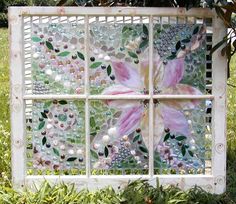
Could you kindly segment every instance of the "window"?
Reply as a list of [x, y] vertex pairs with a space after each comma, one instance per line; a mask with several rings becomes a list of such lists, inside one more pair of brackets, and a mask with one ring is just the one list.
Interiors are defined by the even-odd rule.
[[13, 181], [16, 186], [30, 185], [34, 182], [43, 181], [45, 177], [50, 180], [60, 180], [76, 182], [81, 187], [97, 187], [106, 185], [121, 186], [134, 179], [144, 178], [155, 184], [156, 178], [163, 184], [176, 184], [185, 189], [197, 184], [210, 191], [218, 193], [223, 192], [225, 187], [225, 89], [226, 73], [222, 67], [226, 60], [215, 53], [212, 58], [209, 54], [212, 44], [222, 37], [225, 31], [220, 21], [214, 17], [214, 13], [206, 9], [193, 9], [187, 12], [183, 9], [133, 8], [88, 8], [84, 11], [78, 8], [10, 8], [11, 48], [12, 122], [12, 151]]

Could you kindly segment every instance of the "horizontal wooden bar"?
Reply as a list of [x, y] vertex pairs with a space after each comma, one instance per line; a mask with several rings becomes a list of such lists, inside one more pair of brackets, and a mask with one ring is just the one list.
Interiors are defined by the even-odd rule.
[[[151, 99], [151, 95], [90, 95], [89, 94], [88, 99], [93, 100], [105, 100], [109, 99], [113, 100], [140, 100]], [[69, 99], [67, 100], [74, 99], [72, 100], [81, 99], [86, 99], [86, 95], [79, 95], [73, 94], [75, 95], [24, 95], [23, 99], [24, 98], [26, 100], [38, 100], [57, 99]], [[162, 100], [163, 99], [173, 100], [174, 99], [180, 100], [185, 99], [214, 99], [214, 96], [212, 95], [153, 95], [153, 98], [156, 99]]]
[[205, 8], [194, 8], [187, 10], [184, 8], [174, 8], [164, 7], [160, 8], [148, 7], [92, 7], [88, 9], [81, 7], [9, 7], [9, 9], [13, 14], [15, 10], [20, 10], [20, 14], [23, 16], [72, 16], [76, 15], [107, 16], [122, 16], [126, 15], [131, 16], [174, 16], [182, 17], [181, 16], [191, 17], [208, 18], [212, 18], [214, 13], [211, 9]]
[[46, 95], [34, 95], [30, 94], [28, 95], [24, 95], [23, 99], [28, 100], [40, 100], [55, 99], [86, 99], [86, 95], [75, 95], [77, 94], [71, 95], [63, 95], [65, 94], [61, 95], [52, 94]]
[[184, 99], [214, 99], [214, 96], [212, 95], [153, 95], [154, 100], [155, 99], [160, 99], [158, 100], [165, 99], [181, 99], [179, 100]]
[[186, 190], [196, 185], [196, 183], [204, 189], [213, 193], [214, 189], [214, 177], [211, 175], [160, 175], [151, 177], [147, 175], [111, 175], [92, 176], [88, 178], [84, 176], [58, 176], [54, 175], [50, 176], [36, 176], [32, 175], [26, 177], [26, 185], [34, 187], [39, 185], [46, 180], [51, 183], [54, 184], [65, 182], [66, 183], [72, 183], [77, 186], [79, 190], [86, 188], [90, 190], [95, 190], [101, 188], [107, 187], [107, 185], [110, 185], [116, 189], [123, 188], [128, 185], [129, 181], [134, 181], [138, 179], [143, 179], [147, 180], [150, 184], [154, 186], [161, 185], [174, 185], [179, 187], [184, 190]]

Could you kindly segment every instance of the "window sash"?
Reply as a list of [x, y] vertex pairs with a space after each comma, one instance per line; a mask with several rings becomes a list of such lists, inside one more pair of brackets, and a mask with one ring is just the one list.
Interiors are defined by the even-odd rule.
[[[74, 7], [13, 7], [9, 7], [10, 38], [11, 46], [11, 57], [10, 61], [11, 67], [11, 113], [12, 135], [12, 167], [13, 183], [16, 188], [26, 185], [30, 185], [35, 181], [42, 181], [46, 178], [54, 181], [59, 179], [58, 176], [26, 176], [25, 127], [25, 100], [64, 99], [85, 100], [85, 118], [86, 140], [86, 176], [60, 176], [60, 179], [67, 181], [73, 181], [76, 179], [88, 186], [95, 183], [98, 187], [102, 183], [116, 185], [120, 183], [125, 183], [129, 179], [137, 179], [137, 176], [130, 175], [126, 176], [95, 176], [90, 176], [90, 158], [89, 117], [89, 101], [95, 99], [103, 100], [110, 99], [149, 100], [149, 129], [150, 133], [149, 144], [149, 174], [141, 178], [148, 178], [152, 184], [154, 179], [159, 178], [162, 184], [179, 184], [183, 189], [188, 188], [192, 185], [197, 184], [210, 191], [217, 193], [221, 193], [225, 191], [225, 177], [226, 173], [225, 169], [226, 157], [226, 117], [226, 105], [225, 101], [226, 97], [226, 82], [227, 70], [222, 68], [226, 66], [226, 58], [220, 55], [220, 49], [213, 54], [212, 61], [212, 76], [213, 80], [212, 85], [212, 94], [208, 95], [153, 95], [153, 88], [152, 80], [153, 62], [153, 17], [159, 17], [162, 24], [164, 17], [177, 17], [177, 23], [181, 22], [181, 19], [188, 23], [188, 18], [213, 18], [213, 45], [222, 39], [226, 32], [225, 28], [222, 21], [216, 17], [216, 13], [208, 9], [192, 9], [188, 11], [182, 8], [91, 8], [81, 9]], [[46, 95], [37, 95], [25, 94], [24, 77], [25, 59], [23, 56], [24, 23], [23, 19], [27, 17], [42, 16], [61, 17], [62, 20], [64, 16], [85, 16], [85, 37], [88, 36], [89, 16], [115, 16], [119, 17], [126, 16], [144, 16], [149, 18], [149, 63], [149, 95], [131, 95], [121, 96], [99, 95], [90, 95], [89, 92], [88, 56], [86, 54], [85, 65], [85, 93], [82, 95], [56, 95], [52, 94]], [[212, 126], [213, 131], [212, 150], [212, 175], [154, 175], [153, 170], [153, 113], [154, 107], [152, 99], [166, 100], [197, 99], [209, 99], [214, 100], [212, 117], [213, 121]], [[85, 51], [89, 54], [88, 41], [88, 37], [87, 37]], [[169, 23], [172, 18], [168, 18]]]

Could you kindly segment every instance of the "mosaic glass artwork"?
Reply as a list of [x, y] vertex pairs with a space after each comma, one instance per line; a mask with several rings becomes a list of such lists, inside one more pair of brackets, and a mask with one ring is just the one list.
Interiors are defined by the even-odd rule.
[[[138, 93], [146, 94], [148, 91], [148, 83], [149, 81], [148, 76], [149, 66], [148, 51], [149, 33], [147, 24], [131, 24], [115, 23], [107, 24], [95, 22], [90, 23], [90, 65], [89, 63], [90, 71], [90, 90], [91, 94], [103, 94], [104, 89], [106, 89], [106, 94], [110, 95], [115, 93], [109, 92], [107, 88], [110, 87], [111, 89], [115, 86], [119, 86], [123, 87], [127, 85], [132, 88]], [[127, 90], [126, 95], [135, 93]], [[139, 86], [137, 90], [136, 86], [137, 82]]]
[[176, 25], [166, 24], [162, 25], [156, 24], [154, 27], [154, 63], [153, 76], [154, 94], [187, 94], [196, 95], [203, 94], [206, 88], [205, 85], [205, 80], [206, 48], [206, 27], [203, 25], [192, 25], [180, 24]]
[[[91, 155], [91, 164], [93, 169], [102, 169], [109, 170], [116, 169], [124, 170], [127, 174], [128, 170], [136, 170], [140, 169], [144, 170], [148, 168], [148, 103], [141, 101], [132, 101], [122, 100], [110, 101], [108, 100], [102, 101], [95, 100], [90, 102], [90, 121]], [[146, 120], [142, 122], [141, 118]]]
[[[85, 94], [84, 99], [62, 100], [34, 100], [30, 106], [32, 113], [28, 120], [30, 121], [29, 135], [29, 156], [31, 160], [28, 165], [30, 170], [51, 171], [66, 174], [66, 171], [73, 170], [74, 174], [85, 174], [86, 170], [85, 146], [90, 146], [90, 158], [87, 158], [92, 174], [148, 174], [150, 163], [149, 147], [150, 133], [150, 117], [153, 110], [153, 124], [154, 174], [202, 174], [209, 173], [207, 169], [210, 163], [211, 127], [211, 108], [212, 104], [210, 100], [159, 98], [160, 95], [205, 95], [207, 89], [206, 82], [206, 28], [204, 24], [167, 24], [153, 23], [153, 35], [150, 35], [148, 18], [135, 21], [127, 20], [116, 21], [114, 17], [109, 17], [104, 21], [97, 17], [89, 17], [89, 23], [87, 33], [84, 24], [64, 23], [33, 24], [32, 31], [32, 94], [81, 94]], [[110, 96], [120, 96], [125, 97], [132, 95], [133, 99], [111, 99]], [[151, 46], [153, 47], [153, 59], [148, 58]], [[149, 37], [153, 36], [153, 46], [149, 42]], [[88, 127], [89, 131], [85, 128], [85, 121], [89, 121]], [[86, 102], [89, 114], [85, 116]], [[86, 137], [89, 137], [90, 144], [86, 144]], [[153, 67], [150, 69], [150, 60], [153, 60]], [[150, 104], [150, 99], [154, 106], [152, 111]], [[84, 80], [86, 71], [88, 79]], [[154, 93], [149, 93], [150, 87]], [[140, 95], [144, 99], [137, 99]], [[150, 72], [153, 78], [149, 79]], [[87, 81], [87, 87], [83, 87]]]
[[212, 102], [208, 100], [204, 101], [194, 100], [189, 101], [187, 100], [180, 100], [168, 101], [164, 100], [155, 105], [154, 116], [154, 149], [155, 153], [154, 162], [155, 174], [166, 173], [188, 173], [190, 174], [205, 173], [206, 167], [210, 160], [211, 131], [210, 118], [206, 122], [206, 116], [207, 112], [211, 111]]
[[47, 101], [33, 101], [32, 106], [32, 123], [30, 127], [30, 131], [33, 136], [33, 141], [30, 145], [32, 152], [32, 162], [31, 166], [33, 169], [42, 170], [61, 171], [63, 174], [63, 171], [72, 169], [77, 170], [85, 170], [85, 124], [84, 101], [79, 101], [75, 102], [63, 100], [49, 100]]
[[32, 79], [33, 83], [32, 86], [32, 90], [33, 94], [84, 94], [84, 48], [84, 25], [82, 24], [70, 23], [72, 24], [64, 24], [52, 23], [50, 24], [33, 24], [32, 31]]

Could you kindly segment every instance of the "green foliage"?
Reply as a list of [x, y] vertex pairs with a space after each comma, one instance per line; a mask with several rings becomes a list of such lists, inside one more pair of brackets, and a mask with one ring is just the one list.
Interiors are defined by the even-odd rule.
[[57, 4], [57, 0], [0, 0], [0, 27], [6, 27], [8, 26], [7, 15], [7, 10], [9, 6], [55, 6]]
[[63, 183], [55, 185], [52, 185], [47, 182], [45, 182], [40, 186], [33, 191], [26, 190], [22, 192], [15, 192], [12, 188], [1, 186], [0, 189], [0, 203], [5, 204], [5, 203], [12, 204], [30, 204], [34, 203], [41, 204], [66, 204], [64, 203], [73, 204], [98, 204], [96, 203], [105, 204], [174, 204], [197, 204], [195, 203], [204, 204], [233, 204], [233, 201], [224, 195], [223, 196], [215, 195], [206, 192], [199, 187], [195, 187], [185, 192], [181, 190], [175, 186], [168, 186], [164, 187], [160, 186], [154, 187], [150, 185], [147, 181], [143, 180], [138, 180], [129, 183], [124, 189], [120, 189], [119, 191], [115, 191], [112, 187], [108, 187], [94, 192], [91, 192], [85, 189], [78, 192], [74, 185], [68, 185]]

